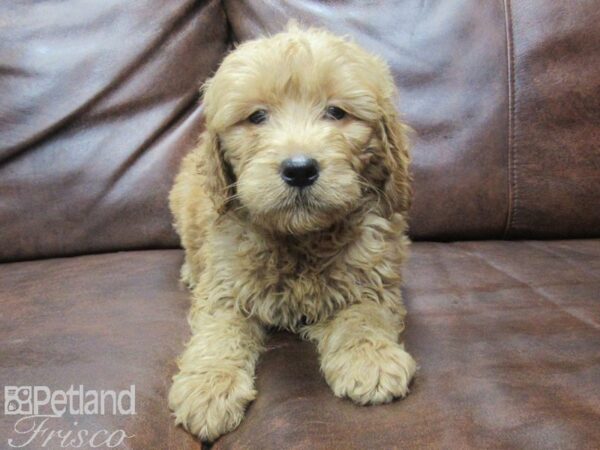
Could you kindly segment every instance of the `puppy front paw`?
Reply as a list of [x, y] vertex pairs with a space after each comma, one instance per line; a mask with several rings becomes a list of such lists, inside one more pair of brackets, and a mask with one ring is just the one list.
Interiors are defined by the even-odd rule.
[[238, 368], [232, 369], [213, 369], [204, 372], [180, 373], [173, 377], [173, 382], [169, 394], [169, 406], [174, 413], [176, 424], [180, 424], [188, 431], [198, 436], [201, 440], [211, 442], [220, 436], [233, 430], [239, 425], [244, 416], [245, 408], [256, 396], [252, 377], [245, 371]]
[[415, 360], [404, 350], [403, 346], [394, 342], [365, 342], [353, 347], [338, 351], [323, 359], [322, 368], [328, 383], [337, 397], [349, 397], [355, 402], [362, 405], [387, 403], [398, 397], [403, 398], [409, 393], [409, 384], [417, 368]]

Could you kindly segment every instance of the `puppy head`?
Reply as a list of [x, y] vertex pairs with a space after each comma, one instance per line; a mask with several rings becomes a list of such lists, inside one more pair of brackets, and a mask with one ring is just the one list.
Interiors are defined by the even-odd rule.
[[207, 124], [203, 142], [207, 189], [220, 213], [231, 210], [240, 211], [254, 223], [275, 232], [301, 234], [329, 227], [363, 204], [380, 209], [382, 214], [405, 211], [409, 205], [408, 155], [402, 126], [393, 107], [394, 81], [385, 63], [351, 42], [320, 30], [302, 30], [292, 26], [286, 32], [244, 43], [226, 57], [214, 76], [203, 88]]

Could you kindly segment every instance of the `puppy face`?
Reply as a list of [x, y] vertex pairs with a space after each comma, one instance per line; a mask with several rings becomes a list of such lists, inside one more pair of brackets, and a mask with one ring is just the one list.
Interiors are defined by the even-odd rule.
[[402, 211], [408, 207], [408, 158], [402, 129], [393, 107], [392, 98], [395, 92], [393, 80], [385, 63], [349, 42], [323, 31], [292, 29], [272, 37], [246, 42], [226, 57], [216, 74], [205, 86], [207, 129], [204, 141], [207, 187], [221, 213], [232, 208], [245, 211], [249, 220], [265, 228], [282, 233], [300, 234], [326, 228], [365, 202], [393, 211]]

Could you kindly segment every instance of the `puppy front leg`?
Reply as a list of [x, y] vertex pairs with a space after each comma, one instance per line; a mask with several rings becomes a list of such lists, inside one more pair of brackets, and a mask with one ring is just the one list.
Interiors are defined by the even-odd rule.
[[236, 428], [242, 420], [246, 406], [255, 398], [254, 379], [255, 365], [262, 347], [264, 332], [259, 324], [242, 316], [231, 308], [210, 312], [196, 311], [190, 318], [193, 334], [178, 362], [180, 372], [174, 376], [169, 395], [169, 404], [176, 418], [176, 422], [205, 441], [213, 441], [218, 437]]
[[316, 341], [320, 355], [321, 369], [328, 383], [337, 397], [348, 397], [360, 405], [387, 403], [397, 397], [404, 397], [408, 392], [408, 386], [416, 370], [416, 362], [404, 349], [404, 345], [397, 342], [399, 335], [403, 328], [402, 313], [393, 312], [385, 306], [373, 303], [353, 305], [341, 311], [332, 319], [324, 323], [308, 326], [304, 331], [305, 336]]

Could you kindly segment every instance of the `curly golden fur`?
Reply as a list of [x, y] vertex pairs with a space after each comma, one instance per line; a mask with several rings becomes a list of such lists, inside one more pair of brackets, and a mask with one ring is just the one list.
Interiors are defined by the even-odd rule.
[[[186, 255], [181, 278], [191, 287], [193, 297], [189, 320], [193, 335], [179, 361], [179, 373], [174, 377], [168, 400], [179, 424], [208, 442], [235, 428], [243, 418], [246, 405], [255, 398], [254, 371], [268, 326], [297, 332], [316, 343], [324, 376], [336, 396], [346, 396], [360, 404], [379, 404], [406, 395], [417, 364], [399, 341], [405, 315], [400, 289], [400, 270], [408, 251], [405, 216], [410, 200], [408, 165], [409, 159], [404, 128], [394, 108], [395, 87], [387, 64], [349, 41], [321, 30], [304, 30], [293, 26], [281, 34], [244, 43], [226, 57], [212, 79], [203, 87], [206, 124], [199, 146], [184, 159], [170, 196], [170, 204]], [[300, 153], [318, 161], [318, 179], [310, 186], [299, 188], [285, 184], [280, 173], [282, 161]], [[260, 120], [251, 120], [258, 110]]]

